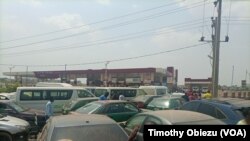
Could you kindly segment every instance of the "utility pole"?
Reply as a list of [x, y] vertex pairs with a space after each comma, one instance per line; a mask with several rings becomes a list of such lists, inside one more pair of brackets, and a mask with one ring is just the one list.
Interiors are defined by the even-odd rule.
[[105, 64], [105, 84], [104, 84], [106, 88], [107, 86], [108, 79], [107, 72], [107, 66], [109, 63], [109, 62], [108, 60]]
[[218, 97], [218, 90], [219, 74], [219, 62], [220, 46], [220, 35], [221, 19], [221, 12], [222, 4], [222, 0], [217, 0], [216, 5], [218, 6], [217, 10], [218, 16], [216, 19], [215, 32], [215, 46], [216, 44], [215, 53], [215, 57], [214, 55], [215, 63], [214, 73], [213, 86], [213, 97]]
[[229, 41], [229, 37], [227, 36], [225, 37], [225, 41], [220, 41], [220, 37], [221, 21], [221, 16], [222, 0], [216, 0], [214, 3], [215, 7], [217, 7], [217, 13], [218, 13], [216, 18], [212, 17], [212, 29], [214, 29], [214, 35], [212, 32], [212, 40], [203, 40], [206, 38], [202, 36], [200, 40], [201, 41], [212, 42], [212, 46], [213, 56], [211, 57], [213, 61], [212, 67], [213, 65], [212, 72], [212, 93], [214, 98], [218, 97], [218, 91], [219, 73], [219, 62], [220, 46], [220, 42], [227, 42]]
[[26, 74], [25, 85], [28, 86], [28, 66], [26, 66]]
[[66, 73], [67, 69], [66, 71], [67, 65], [66, 63], [65, 65], [65, 77], [64, 75], [65, 82], [63, 83], [67, 83], [67, 71]]
[[10, 68], [9, 66], [10, 72], [10, 84], [11, 82], [11, 77], [12, 69], [16, 66], [11, 66]]
[[233, 86], [234, 74], [234, 65], [232, 68], [232, 75], [231, 86]]

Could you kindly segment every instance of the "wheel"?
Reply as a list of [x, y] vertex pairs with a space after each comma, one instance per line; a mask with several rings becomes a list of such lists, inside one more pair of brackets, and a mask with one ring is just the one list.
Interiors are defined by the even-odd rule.
[[0, 137], [1, 141], [12, 141], [12, 136], [9, 134], [4, 132], [0, 132]]

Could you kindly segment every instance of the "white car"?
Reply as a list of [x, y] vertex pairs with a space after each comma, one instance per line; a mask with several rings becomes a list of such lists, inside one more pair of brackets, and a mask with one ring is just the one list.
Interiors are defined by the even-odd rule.
[[16, 93], [14, 92], [12, 93], [0, 93], [0, 100], [15, 100], [16, 98]]

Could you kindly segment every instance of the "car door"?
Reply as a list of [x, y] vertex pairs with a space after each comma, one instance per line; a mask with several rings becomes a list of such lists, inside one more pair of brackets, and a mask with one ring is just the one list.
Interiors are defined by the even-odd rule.
[[[163, 124], [161, 120], [158, 118], [153, 116], [149, 116], [144, 120], [143, 125], [162, 125]], [[144, 141], [143, 136], [143, 131], [145, 126], [141, 126], [138, 132], [137, 131], [137, 135], [135, 140], [138, 141]]]
[[126, 121], [132, 116], [138, 113], [139, 111], [139, 109], [134, 106], [135, 105], [124, 103], [111, 103], [113, 104], [109, 104], [107, 107], [106, 113], [107, 115], [108, 116], [118, 122]]
[[[140, 128], [143, 124], [143, 123], [147, 116], [145, 115], [137, 115], [131, 118], [125, 123], [124, 128], [128, 135], [130, 135], [133, 131], [135, 128], [139, 126]], [[141, 132], [141, 130], [140, 130], [137, 132]]]

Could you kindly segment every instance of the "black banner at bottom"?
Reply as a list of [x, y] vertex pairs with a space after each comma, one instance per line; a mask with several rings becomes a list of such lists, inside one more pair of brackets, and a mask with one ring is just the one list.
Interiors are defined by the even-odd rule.
[[144, 128], [143, 135], [144, 141], [150, 141], [155, 140], [159, 141], [163, 140], [166, 141], [166, 139], [177, 140], [184, 140], [211, 139], [215, 141], [219, 140], [220, 141], [229, 140], [246, 141], [250, 141], [250, 126], [248, 125], [145, 125]]

